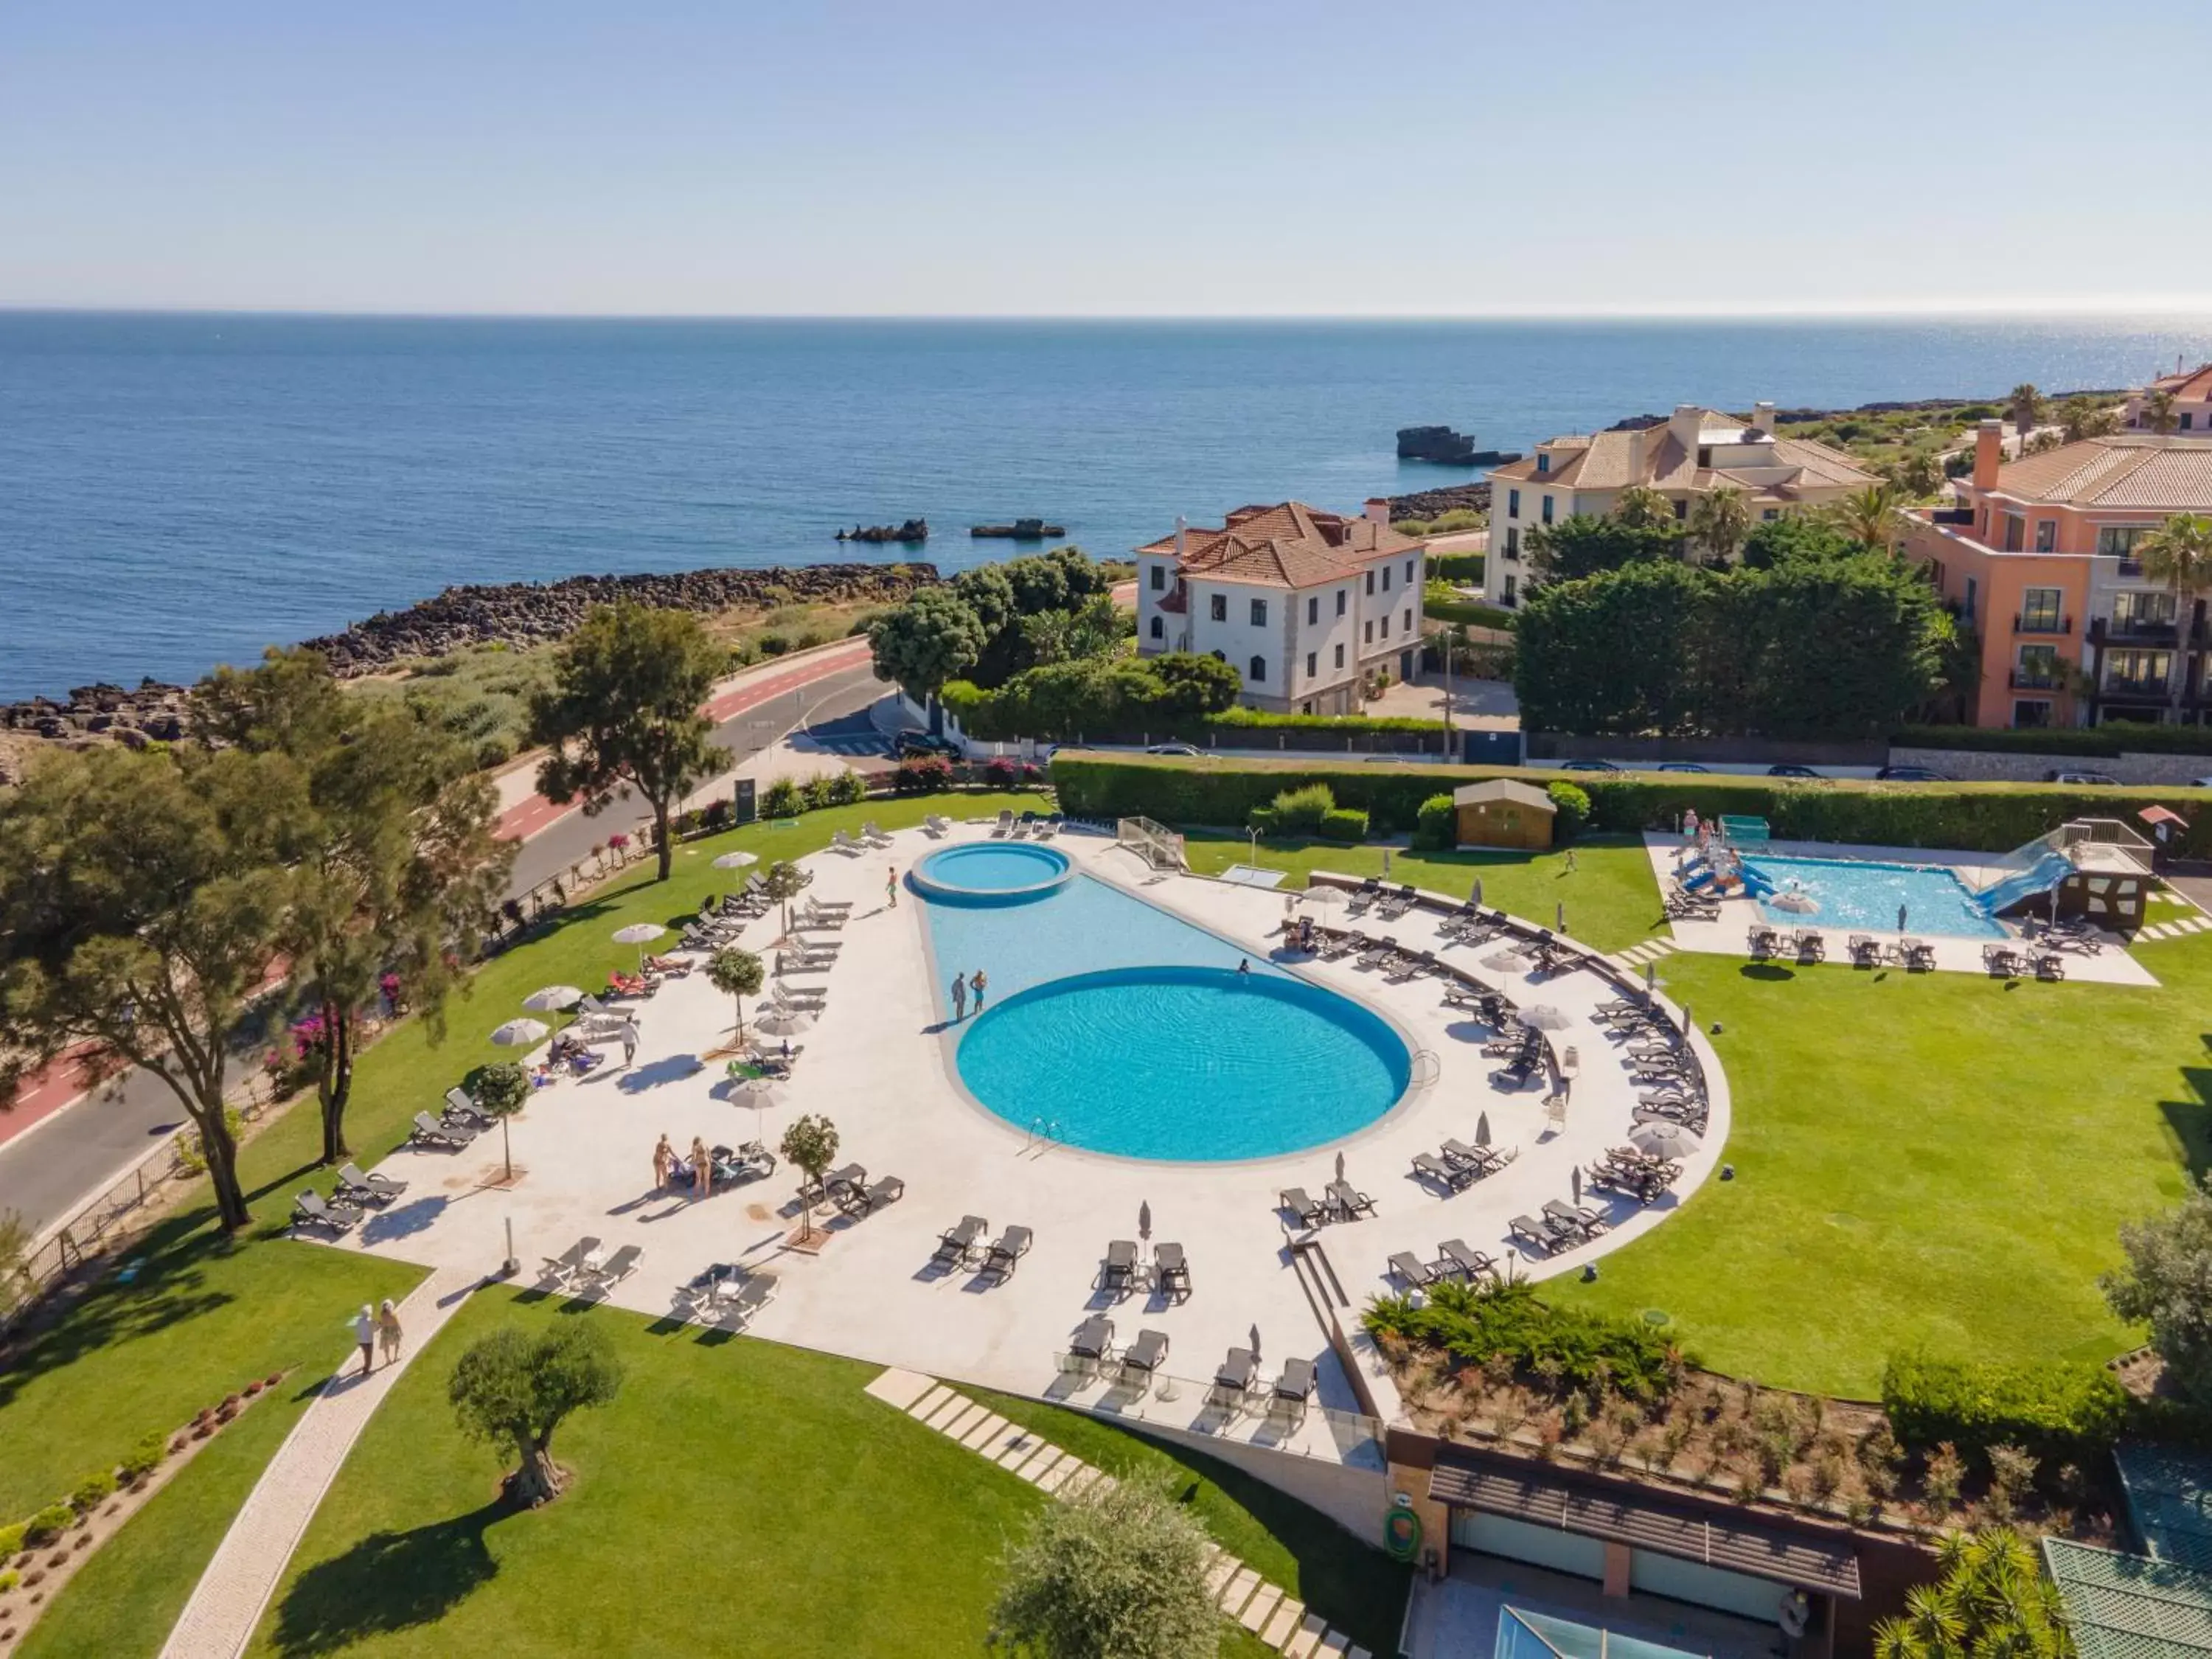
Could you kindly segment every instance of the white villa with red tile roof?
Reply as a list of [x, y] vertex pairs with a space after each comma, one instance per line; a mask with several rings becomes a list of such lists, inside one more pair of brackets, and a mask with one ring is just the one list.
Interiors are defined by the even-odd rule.
[[1742, 491], [1755, 521], [1838, 500], [1880, 481], [1842, 452], [1817, 441], [1777, 437], [1774, 404], [1759, 403], [1751, 421], [1696, 405], [1679, 404], [1663, 426], [1559, 436], [1539, 444], [1531, 455], [1489, 471], [1492, 491], [1488, 592], [1503, 603], [1514, 604], [1525, 580], [1526, 538], [1531, 532], [1578, 514], [1599, 516], [1610, 512], [1625, 489], [1641, 485], [1669, 498], [1678, 520], [1686, 519], [1695, 500], [1725, 485]]
[[2212, 362], [2154, 379], [2146, 386], [2130, 392], [2124, 413], [2124, 424], [2130, 429], [2151, 429], [2148, 406], [2152, 394], [2162, 392], [2172, 396], [2175, 433], [2212, 434]]
[[1187, 651], [1212, 655], [1236, 666], [1245, 684], [1240, 702], [1268, 711], [1336, 715], [1358, 713], [1369, 686], [1384, 676], [1404, 680], [1415, 672], [1422, 629], [1425, 544], [1391, 529], [1387, 501], [1368, 501], [1364, 516], [1349, 518], [1295, 502], [1239, 507], [1217, 529], [1177, 528], [1171, 535], [1137, 549], [1139, 655]]

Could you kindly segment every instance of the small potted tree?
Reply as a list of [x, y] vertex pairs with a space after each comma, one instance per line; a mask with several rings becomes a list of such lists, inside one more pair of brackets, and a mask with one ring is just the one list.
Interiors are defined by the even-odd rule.
[[708, 978], [716, 989], [732, 997], [736, 1003], [735, 1045], [744, 1044], [742, 997], [759, 994], [765, 980], [765, 967], [759, 956], [732, 945], [716, 951], [708, 962]]
[[485, 1066], [478, 1074], [471, 1094], [478, 1108], [485, 1114], [501, 1121], [505, 1170], [504, 1181], [511, 1183], [514, 1178], [507, 1120], [519, 1113], [531, 1093], [532, 1085], [527, 1072], [518, 1063], [502, 1062]]
[[780, 1147], [783, 1157], [803, 1170], [806, 1179], [801, 1191], [804, 1219], [802, 1238], [811, 1239], [811, 1207], [813, 1193], [819, 1188], [824, 1174], [836, 1157], [840, 1143], [837, 1131], [825, 1116], [808, 1115], [798, 1118], [787, 1130]]

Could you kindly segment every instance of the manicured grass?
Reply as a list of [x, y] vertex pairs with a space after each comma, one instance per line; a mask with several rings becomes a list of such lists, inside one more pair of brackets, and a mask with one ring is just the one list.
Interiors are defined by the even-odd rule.
[[[258, 1656], [641, 1653], [703, 1650], [781, 1658], [980, 1653], [1006, 1547], [1045, 1499], [1031, 1487], [861, 1392], [878, 1367], [748, 1339], [726, 1340], [606, 1308], [580, 1316], [528, 1292], [481, 1292], [404, 1376], [367, 1430], [316, 1516], [250, 1650]], [[575, 1479], [561, 1499], [534, 1514], [508, 1511], [495, 1500], [501, 1455], [459, 1435], [444, 1390], [451, 1364], [471, 1340], [507, 1322], [531, 1327], [574, 1316], [602, 1321], [629, 1367], [622, 1395], [609, 1407], [578, 1415], [559, 1432], [555, 1452]], [[1047, 1408], [1050, 1432], [1073, 1449], [1078, 1423]], [[1266, 1651], [1240, 1637], [1223, 1650], [1241, 1658]]]
[[[1575, 869], [1568, 871], [1566, 853], [1437, 852], [1390, 848], [1390, 875], [1424, 889], [1464, 897], [1479, 875], [1484, 884], [1484, 903], [1543, 926], [1553, 926], [1559, 905], [1565, 903], [1571, 935], [1601, 951], [1617, 951], [1653, 935], [1663, 921], [1661, 902], [1640, 838], [1589, 836], [1574, 847]], [[1363, 876], [1382, 874], [1383, 848], [1373, 845], [1351, 847], [1302, 838], [1262, 836], [1258, 842], [1258, 864], [1292, 872], [1285, 888], [1303, 887], [1315, 868]], [[1253, 861], [1252, 842], [1247, 836], [1194, 830], [1186, 838], [1186, 854], [1193, 870], [1207, 875]]]
[[1966, 975], [1754, 966], [1730, 958], [1670, 955], [1660, 967], [1669, 994], [1724, 1030], [1713, 1039], [1733, 1089], [1735, 1124], [1725, 1152], [1738, 1178], [1707, 1182], [1676, 1218], [1602, 1261], [1597, 1284], [1562, 1285], [1558, 1293], [1628, 1314], [1659, 1308], [1706, 1364], [1771, 1384], [1870, 1397], [1889, 1353], [1917, 1345], [1946, 1355], [2100, 1360], [2138, 1340], [2106, 1310], [2094, 1279], [2118, 1261], [2118, 1224], [2175, 1203], [2212, 1151], [2212, 1081], [2204, 1010], [2212, 1000], [2212, 935], [2139, 947], [2160, 988], [2001, 983]]
[[1218, 1543], [1376, 1655], [1395, 1651], [1411, 1572], [1376, 1550], [1361, 1547], [1327, 1516], [1223, 1462], [1155, 1442], [1097, 1418], [1023, 1398], [977, 1392], [994, 1409], [1116, 1477], [1145, 1476], [1170, 1480]]

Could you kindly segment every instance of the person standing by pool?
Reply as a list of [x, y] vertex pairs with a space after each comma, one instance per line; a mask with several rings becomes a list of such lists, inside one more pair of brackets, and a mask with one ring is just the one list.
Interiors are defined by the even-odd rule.
[[951, 983], [951, 993], [956, 1024], [964, 1019], [967, 988], [964, 977], [957, 971]]
[[892, 866], [887, 875], [886, 885], [887, 908], [896, 908], [897, 897], [897, 874], [896, 866]]
[[1901, 902], [1898, 909], [1897, 929], [1901, 934], [1906, 931], [1908, 919], [1908, 906]]
[[970, 988], [973, 997], [975, 1012], [979, 1017], [983, 1008], [988, 984], [987, 975], [980, 968], [973, 973], [970, 981]]
[[696, 1196], [702, 1199], [709, 1195], [711, 1190], [712, 1161], [702, 1139], [695, 1136], [690, 1155]]
[[653, 1155], [654, 1185], [656, 1191], [669, 1186], [672, 1169], [677, 1161], [671, 1140], [664, 1132], [659, 1137]]

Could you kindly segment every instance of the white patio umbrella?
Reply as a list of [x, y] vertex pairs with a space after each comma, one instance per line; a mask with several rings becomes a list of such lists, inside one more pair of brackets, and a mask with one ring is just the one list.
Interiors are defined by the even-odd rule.
[[544, 1039], [548, 1033], [548, 1027], [541, 1022], [529, 1018], [518, 1018], [502, 1024], [491, 1033], [490, 1039], [495, 1045], [506, 1048], [531, 1048]]
[[520, 1006], [526, 1010], [536, 1012], [562, 1012], [573, 1009], [581, 1000], [583, 994], [579, 988], [569, 986], [552, 986], [540, 989], [524, 999]]
[[718, 856], [712, 862], [714, 867], [720, 869], [737, 869], [747, 867], [757, 862], [757, 855], [747, 851], [735, 850]]
[[755, 1029], [769, 1035], [782, 1036], [798, 1035], [811, 1029], [814, 1024], [813, 1016], [801, 1011], [776, 1008], [758, 1016], [755, 1021]]
[[1301, 896], [1304, 902], [1321, 908], [1332, 908], [1340, 907], [1348, 902], [1348, 897], [1342, 890], [1334, 885], [1313, 885], [1304, 890]]
[[643, 945], [665, 934], [667, 929], [660, 925], [641, 921], [618, 929], [612, 936], [615, 942], [630, 944], [639, 947], [639, 972], [642, 973]]
[[1655, 1119], [1637, 1125], [1627, 1136], [1631, 1144], [1644, 1153], [1670, 1160], [1683, 1158], [1701, 1150], [1701, 1139], [1685, 1126], [1668, 1120]]
[[756, 1140], [763, 1139], [763, 1114], [768, 1107], [781, 1104], [775, 1079], [763, 1075], [741, 1079], [732, 1090], [734, 1103], [752, 1107], [756, 1113]]
[[1519, 1018], [1524, 1025], [1547, 1031], [1556, 1031], [1566, 1029], [1572, 1024], [1570, 1018], [1562, 1010], [1550, 1005], [1538, 1005], [1520, 1012]]
[[1493, 971], [1508, 972], [1516, 969], [1524, 964], [1526, 958], [1522, 950], [1516, 948], [1498, 952], [1481, 959], [1481, 965]]

